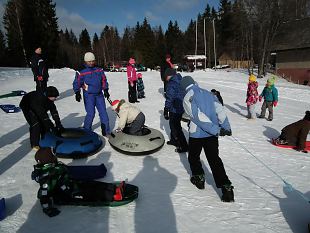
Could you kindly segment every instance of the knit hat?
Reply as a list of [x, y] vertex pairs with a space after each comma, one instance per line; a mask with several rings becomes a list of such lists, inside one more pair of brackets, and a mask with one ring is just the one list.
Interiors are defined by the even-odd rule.
[[97, 60], [95, 58], [95, 55], [91, 52], [86, 52], [84, 56], [84, 61], [86, 62], [93, 61]]
[[276, 80], [276, 76], [273, 76], [267, 80], [267, 83], [271, 85], [275, 85], [274, 84]]
[[168, 76], [172, 76], [176, 74], [176, 70], [172, 68], [167, 68], [165, 71], [164, 76], [165, 80]]
[[305, 114], [304, 120], [310, 121], [310, 111], [306, 111]]
[[181, 80], [180, 85], [181, 89], [186, 90], [187, 87], [193, 84], [195, 84], [195, 82], [191, 76], [184, 76]]
[[252, 74], [249, 76], [249, 81], [251, 82], [255, 82], [256, 80], [256, 76]]
[[44, 148], [44, 146], [37, 151], [35, 155], [35, 159], [37, 162], [38, 163], [42, 164], [53, 163], [57, 162], [57, 158], [53, 152], [52, 148], [48, 147]]
[[138, 73], [137, 76], [137, 78], [142, 78], [142, 74], [140, 73]]
[[56, 87], [52, 86], [48, 86], [47, 89], [46, 94], [47, 92], [47, 97], [57, 97], [59, 96], [59, 92]]
[[111, 105], [112, 105], [112, 108], [115, 112], [116, 110], [117, 109], [120, 102], [120, 100], [114, 100]]
[[135, 59], [134, 58], [130, 58], [129, 60], [129, 64], [133, 65], [134, 63], [135, 65]]

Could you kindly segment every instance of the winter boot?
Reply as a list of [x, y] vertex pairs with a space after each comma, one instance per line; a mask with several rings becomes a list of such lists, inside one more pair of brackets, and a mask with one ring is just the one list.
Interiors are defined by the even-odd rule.
[[266, 117], [262, 115], [259, 115], [258, 118], [263, 119]]
[[230, 184], [226, 184], [228, 185], [223, 185], [222, 190], [222, 196], [221, 200], [224, 202], [234, 202], [234, 193], [233, 191], [234, 187]]
[[200, 175], [195, 175], [190, 178], [191, 183], [195, 185], [198, 189], [204, 189], [205, 187], [205, 181], [204, 174]]
[[101, 124], [102, 135], [105, 136], [107, 135], [106, 130], [106, 128], [104, 124]]
[[186, 147], [177, 147], [175, 150], [175, 152], [179, 153], [183, 153], [188, 152], [188, 148]]

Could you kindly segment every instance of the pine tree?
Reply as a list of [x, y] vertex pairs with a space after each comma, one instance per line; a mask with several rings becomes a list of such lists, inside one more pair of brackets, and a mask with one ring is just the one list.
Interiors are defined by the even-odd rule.
[[92, 51], [91, 42], [89, 34], [86, 28], [84, 29], [83, 29], [79, 37], [79, 43], [81, 50], [81, 55], [86, 54], [84, 53], [88, 52]]
[[166, 48], [166, 44], [165, 39], [162, 28], [160, 25], [158, 28], [154, 30], [155, 42], [154, 59], [154, 63], [159, 66], [164, 62], [167, 49]]
[[177, 21], [174, 22], [174, 25], [171, 20], [168, 24], [168, 28], [165, 34], [165, 36], [167, 47], [168, 52], [172, 55], [173, 61], [174, 62], [181, 62], [184, 55], [184, 50], [183, 34], [182, 32], [179, 28]]
[[134, 29], [129, 28], [131, 27], [127, 27], [124, 29], [124, 33], [121, 42], [121, 60], [123, 61], [127, 61], [130, 57], [132, 53], [133, 55], [133, 47], [132, 49], [133, 43], [133, 39]]
[[0, 29], [0, 66], [5, 66], [6, 64], [5, 58], [6, 52], [6, 46], [5, 42], [4, 35]]

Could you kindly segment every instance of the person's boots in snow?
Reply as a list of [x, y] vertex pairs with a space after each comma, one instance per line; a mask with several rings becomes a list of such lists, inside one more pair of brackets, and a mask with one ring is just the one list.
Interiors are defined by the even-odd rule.
[[106, 128], [104, 124], [101, 124], [102, 135], [105, 136], [107, 135], [106, 130]]
[[226, 184], [228, 185], [223, 185], [222, 190], [222, 196], [221, 200], [224, 202], [234, 202], [234, 193], [233, 191], [234, 187], [230, 184]]
[[205, 181], [204, 174], [200, 175], [195, 175], [190, 178], [191, 183], [195, 185], [198, 189], [204, 189], [205, 187]]

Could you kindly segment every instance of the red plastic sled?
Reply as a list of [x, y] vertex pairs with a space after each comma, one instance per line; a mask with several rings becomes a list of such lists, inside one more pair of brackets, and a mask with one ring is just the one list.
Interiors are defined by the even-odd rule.
[[[275, 143], [275, 139], [272, 139], [272, 144], [278, 147], [290, 149], [294, 149], [297, 147], [295, 146], [285, 145], [277, 144]], [[310, 151], [310, 141], [306, 141], [305, 144], [305, 149], [306, 151]]]

